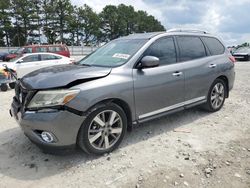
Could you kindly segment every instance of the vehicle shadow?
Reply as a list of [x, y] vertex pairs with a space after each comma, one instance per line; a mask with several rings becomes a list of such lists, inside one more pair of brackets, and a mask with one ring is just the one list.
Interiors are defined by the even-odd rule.
[[[62, 173], [72, 168], [76, 168], [80, 166], [84, 168], [88, 166], [91, 161], [100, 160], [106, 162], [107, 157], [101, 156], [96, 156], [88, 155], [81, 151], [79, 149], [65, 154], [55, 155], [45, 154], [26, 138], [19, 127], [16, 127], [0, 133], [0, 143], [1, 141], [0, 149], [0, 176], [9, 176], [9, 177], [21, 180], [35, 180], [51, 176]], [[132, 132], [128, 132], [118, 150], [113, 152], [114, 155], [121, 153], [130, 145], [145, 141], [147, 139], [170, 132], [177, 128], [193, 122], [196, 120], [208, 115], [211, 114], [203, 111], [196, 108], [192, 108], [187, 110], [163, 117], [140, 125], [135, 127]]]

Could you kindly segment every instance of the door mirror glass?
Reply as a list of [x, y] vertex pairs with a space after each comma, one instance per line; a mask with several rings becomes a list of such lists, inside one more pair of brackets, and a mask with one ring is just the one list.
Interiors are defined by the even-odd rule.
[[143, 69], [144, 68], [150, 68], [159, 66], [159, 58], [158, 58], [154, 56], [144, 56], [141, 60], [140, 65], [139, 63], [139, 68]]

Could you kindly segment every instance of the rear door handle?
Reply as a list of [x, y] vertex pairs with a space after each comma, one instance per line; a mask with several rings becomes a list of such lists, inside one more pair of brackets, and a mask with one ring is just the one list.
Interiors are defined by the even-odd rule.
[[184, 73], [177, 71], [171, 74], [174, 76], [180, 76]]
[[214, 64], [211, 64], [210, 63], [209, 68], [214, 68], [218, 65]]

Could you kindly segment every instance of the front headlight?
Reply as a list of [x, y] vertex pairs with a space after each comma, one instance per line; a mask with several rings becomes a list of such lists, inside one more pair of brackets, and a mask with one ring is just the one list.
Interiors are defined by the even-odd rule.
[[57, 89], [59, 90], [54, 90], [38, 91], [34, 97], [33, 97], [28, 106], [28, 108], [35, 108], [46, 107], [50, 107], [54, 106], [63, 105], [72, 100], [80, 91], [81, 90], [75, 89], [60, 89], [62, 90]]

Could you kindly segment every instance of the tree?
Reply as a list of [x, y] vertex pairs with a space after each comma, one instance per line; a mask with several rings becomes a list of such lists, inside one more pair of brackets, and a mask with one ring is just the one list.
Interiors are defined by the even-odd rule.
[[165, 29], [158, 20], [155, 19], [152, 15], [148, 15], [147, 12], [143, 11], [135, 11], [133, 7], [131, 6], [127, 6], [123, 4], [121, 4], [117, 6], [118, 7], [111, 5], [107, 5], [100, 14], [100, 16], [102, 23], [102, 28], [104, 32], [104, 34], [107, 40], [111, 40], [120, 36], [124, 36], [133, 33], [148, 32], [161, 31], [165, 31]]
[[0, 45], [10, 45], [21, 46], [27, 43], [30, 38], [41, 36], [43, 33], [47, 38], [49, 43], [63, 42], [71, 45], [74, 44], [78, 45], [82, 42], [86, 45], [92, 44], [96, 42], [107, 41], [133, 33], [141, 32], [164, 31], [165, 29], [157, 19], [143, 11], [135, 11], [133, 7], [122, 4], [118, 5], [119, 6], [109, 5], [105, 6], [100, 14], [95, 13], [92, 8], [85, 4], [81, 7], [77, 7], [72, 5], [70, 0], [0, 0]]
[[10, 44], [10, 32], [8, 32], [12, 29], [11, 20], [10, 4], [10, 0], [6, 0], [4, 1], [0, 1], [0, 36], [0, 46], [5, 46], [5, 43], [4, 38], [6, 39], [6, 43], [8, 47]]
[[84, 45], [89, 45], [90, 42], [92, 42], [96, 41], [99, 36], [100, 32], [100, 20], [98, 16], [93, 10], [92, 8], [85, 4], [81, 7], [79, 9], [79, 18], [81, 21], [81, 30], [83, 31], [83, 35], [84, 37], [83, 42], [86, 44]]
[[31, 26], [32, 20], [34, 20], [36, 17], [35, 12], [36, 8], [34, 3], [32, 2], [34, 1], [26, 0], [12, 0], [11, 3], [12, 9], [12, 13], [15, 21], [14, 22], [15, 27], [17, 31], [17, 33], [16, 37], [18, 38], [18, 42], [19, 46], [24, 45], [27, 40], [28, 34], [30, 31], [31, 33], [34, 28]]
[[68, 32], [67, 31], [67, 21], [69, 21], [70, 16], [73, 12], [73, 7], [70, 1], [71, 0], [54, 0], [53, 2], [55, 5], [55, 10], [54, 10], [56, 14], [54, 15], [56, 16], [55, 19], [56, 22], [55, 27], [55, 31], [59, 33], [60, 38], [60, 42], [64, 42], [64, 33]]
[[118, 14], [118, 10], [116, 6], [112, 5], [108, 5], [104, 7], [102, 12], [101, 12], [99, 16], [101, 17], [102, 29], [104, 31], [103, 35], [104, 34], [106, 38], [111, 40], [117, 38], [119, 35], [119, 29]]
[[140, 32], [138, 33], [144, 32], [148, 32], [161, 31], [165, 31], [165, 30], [164, 26], [160, 25], [162, 24], [152, 16], [147, 14], [147, 12], [143, 11], [138, 11], [136, 14], [136, 19], [137, 19], [136, 23], [137, 25], [136, 32]]

